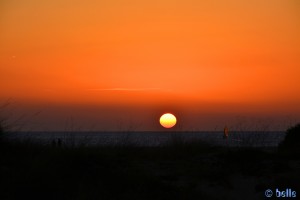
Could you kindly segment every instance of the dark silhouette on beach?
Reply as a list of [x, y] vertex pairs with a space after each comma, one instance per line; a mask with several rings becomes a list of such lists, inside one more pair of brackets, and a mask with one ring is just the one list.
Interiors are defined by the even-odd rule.
[[224, 131], [223, 138], [226, 139], [228, 138], [229, 134], [229, 130], [227, 126], [225, 126]]
[[62, 141], [59, 137], [58, 139], [53, 139], [51, 143], [52, 147], [62, 147]]

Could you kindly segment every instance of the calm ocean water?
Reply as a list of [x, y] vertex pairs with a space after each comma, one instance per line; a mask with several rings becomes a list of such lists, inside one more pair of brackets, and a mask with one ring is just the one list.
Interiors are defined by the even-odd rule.
[[5, 136], [10, 139], [27, 140], [38, 143], [45, 144], [51, 144], [60, 140], [63, 145], [125, 145], [132, 144], [140, 146], [158, 146], [170, 143], [180, 143], [182, 142], [187, 143], [201, 140], [214, 145], [231, 146], [241, 146], [264, 147], [276, 147], [284, 138], [284, 132], [231, 132], [226, 140], [223, 137], [223, 132], [10, 132]]

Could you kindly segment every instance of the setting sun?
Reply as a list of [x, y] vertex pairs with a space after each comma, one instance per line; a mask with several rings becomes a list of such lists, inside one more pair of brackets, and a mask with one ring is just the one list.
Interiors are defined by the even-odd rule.
[[173, 114], [169, 113], [165, 113], [167, 114], [163, 114], [160, 118], [160, 124], [165, 128], [173, 128], [171, 127], [175, 126], [176, 122], [177, 122], [176, 118]]

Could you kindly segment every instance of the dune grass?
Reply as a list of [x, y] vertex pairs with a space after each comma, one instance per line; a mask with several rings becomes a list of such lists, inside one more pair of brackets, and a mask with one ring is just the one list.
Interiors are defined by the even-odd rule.
[[263, 197], [265, 188], [279, 187], [278, 183], [283, 187], [299, 187], [297, 180], [300, 179], [298, 160], [284, 156], [275, 151], [269, 152], [253, 148], [233, 148], [212, 146], [201, 141], [196, 141], [192, 143], [186, 143], [175, 138], [172, 142], [164, 146], [154, 147], [142, 147], [131, 145], [92, 147], [85, 146], [55, 147], [48, 145], [41, 145], [27, 141], [11, 141], [1, 146], [1, 156], [0, 180], [1, 186], [0, 199], [131, 199], [241, 199], [243, 192], [253, 199], [257, 197]]
[[[39, 144], [29, 140], [25, 141], [13, 141], [1, 140], [0, 147], [0, 199], [38, 199], [51, 200], [112, 199], [132, 200], [139, 199], [249, 199], [263, 199], [265, 190], [271, 188], [291, 188], [300, 192], [300, 157], [288, 152], [275, 149], [268, 151], [260, 148], [246, 147], [226, 147], [213, 146], [200, 140], [186, 142], [175, 134], [170, 143], [160, 146], [150, 147], [136, 146], [131, 144], [125, 145], [90, 146], [78, 145], [56, 146]], [[2, 128], [0, 133], [2, 137], [6, 130]]]

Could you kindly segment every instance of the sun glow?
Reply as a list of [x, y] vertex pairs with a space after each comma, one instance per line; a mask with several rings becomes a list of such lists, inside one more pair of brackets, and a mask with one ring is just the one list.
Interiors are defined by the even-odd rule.
[[165, 128], [173, 128], [171, 127], [175, 126], [176, 122], [177, 122], [176, 118], [173, 114], [169, 113], [165, 113], [167, 114], [163, 114], [160, 118], [160, 124]]

